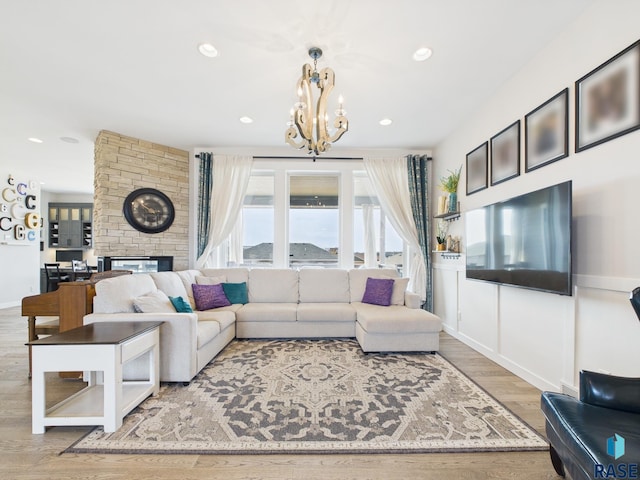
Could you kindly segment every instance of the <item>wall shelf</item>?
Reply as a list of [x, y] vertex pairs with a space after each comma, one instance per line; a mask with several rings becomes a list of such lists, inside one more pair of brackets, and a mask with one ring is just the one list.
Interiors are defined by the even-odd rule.
[[446, 221], [453, 221], [459, 219], [460, 215], [461, 215], [459, 211], [454, 211], [456, 212], [448, 212], [434, 216], [434, 218], [442, 219]]
[[456, 252], [444, 251], [435, 250], [431, 253], [436, 253], [441, 255], [442, 258], [447, 259], [457, 259], [459, 258], [461, 254], [460, 252]]

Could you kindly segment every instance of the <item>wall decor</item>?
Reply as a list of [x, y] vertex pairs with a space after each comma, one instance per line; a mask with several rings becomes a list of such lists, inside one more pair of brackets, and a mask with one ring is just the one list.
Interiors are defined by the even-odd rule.
[[518, 120], [491, 138], [491, 185], [495, 185], [520, 175], [520, 120]]
[[125, 200], [123, 206], [123, 212], [125, 217], [129, 224], [139, 231], [152, 234], [163, 232], [171, 226], [175, 217], [175, 210], [173, 204], [167, 195], [153, 188], [141, 188], [130, 193]]
[[525, 117], [525, 171], [528, 172], [568, 156], [568, 88], [566, 88], [529, 113]]
[[576, 118], [575, 151], [578, 152], [610, 140], [640, 128], [640, 39], [580, 79], [575, 82], [575, 112]]
[[469, 195], [487, 188], [488, 172], [488, 142], [485, 142], [473, 150], [466, 155], [466, 194]]
[[41, 218], [40, 209], [40, 192], [39, 183], [33, 180], [20, 180], [9, 174], [0, 190], [0, 244], [13, 245], [27, 245], [34, 244], [40, 241]]

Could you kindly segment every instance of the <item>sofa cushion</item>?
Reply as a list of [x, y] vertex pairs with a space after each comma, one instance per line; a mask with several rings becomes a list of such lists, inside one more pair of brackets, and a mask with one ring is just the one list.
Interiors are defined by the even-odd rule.
[[389, 278], [380, 279], [374, 278], [368, 278], [366, 284], [365, 291], [362, 300], [363, 303], [365, 303], [383, 306], [389, 306], [391, 303], [391, 299], [393, 291], [394, 280]]
[[412, 309], [402, 306], [393, 306], [385, 307], [361, 303], [354, 303], [354, 307], [357, 313], [357, 321], [367, 333], [432, 333], [441, 331], [442, 323], [439, 317], [429, 312], [419, 309]]
[[301, 303], [343, 302], [349, 303], [349, 276], [346, 270], [326, 268], [302, 268], [299, 272], [299, 295]]
[[391, 305], [405, 305], [405, 294], [408, 286], [409, 278], [395, 278], [394, 281], [393, 290], [391, 300]]
[[248, 282], [249, 274], [249, 269], [244, 267], [238, 267], [234, 268], [206, 268], [201, 270], [201, 275], [212, 277], [218, 277], [222, 276], [225, 277], [227, 282], [235, 283]]
[[258, 322], [263, 321], [267, 322], [271, 321], [278, 322], [286, 321], [295, 322], [297, 318], [296, 313], [298, 304], [294, 303], [249, 303], [241, 307], [236, 313], [237, 322]]
[[181, 280], [185, 289], [187, 297], [186, 297], [193, 308], [195, 308], [195, 301], [193, 296], [192, 285], [196, 283], [196, 276], [201, 274], [199, 270], [186, 270], [175, 272]]
[[152, 278], [149, 274], [136, 274], [134, 275], [123, 275], [102, 280], [95, 284], [96, 295], [93, 301], [94, 309], [94, 313], [118, 313], [135, 312], [133, 305], [133, 298], [158, 290]]
[[205, 285], [197, 284], [193, 284], [192, 289], [197, 310], [207, 310], [219, 307], [229, 306], [231, 304], [225, 295], [221, 284]]
[[159, 290], [154, 291], [134, 298], [133, 303], [134, 310], [138, 313], [174, 313], [176, 310], [166, 294]]
[[299, 298], [298, 291], [298, 271], [289, 269], [268, 269], [253, 269], [249, 271], [248, 294], [250, 303], [297, 303]]
[[212, 341], [215, 337], [219, 335], [221, 331], [221, 325], [216, 321], [199, 321], [197, 328], [197, 348], [198, 350], [203, 346]]
[[349, 277], [350, 299], [351, 302], [361, 302], [365, 291], [367, 278], [398, 278], [399, 276], [397, 271], [393, 269], [383, 269], [364, 268], [360, 269], [355, 269], [349, 270]]
[[188, 298], [188, 293], [180, 277], [177, 272], [169, 271], [163, 272], [154, 272], [149, 274], [155, 283], [158, 290], [162, 291], [168, 296]]
[[221, 284], [226, 281], [226, 277], [224, 276], [212, 277], [200, 275], [196, 276], [196, 283], [202, 285], [212, 285]]
[[248, 303], [248, 295], [246, 282], [239, 283], [223, 283], [222, 286], [225, 294], [229, 300], [231, 304], [244, 304]]
[[214, 310], [210, 310], [199, 312], [197, 312], [198, 320], [199, 322], [216, 321], [220, 326], [221, 331], [224, 330], [235, 322], [235, 316], [234, 312], [230, 311], [225, 311], [218, 309]]
[[301, 322], [354, 322], [356, 319], [356, 311], [350, 303], [300, 303], [297, 309], [297, 320]]

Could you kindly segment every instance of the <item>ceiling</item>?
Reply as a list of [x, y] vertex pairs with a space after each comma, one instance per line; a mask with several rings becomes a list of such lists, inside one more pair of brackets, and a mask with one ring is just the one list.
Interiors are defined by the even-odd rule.
[[[287, 0], [0, 0], [0, 162], [3, 171], [43, 181], [43, 191], [91, 194], [93, 190], [93, 142], [101, 129], [187, 150], [197, 147], [282, 147], [290, 108], [295, 100], [295, 86], [310, 45], [324, 49], [318, 67], [330, 66], [336, 71], [336, 87], [329, 101], [337, 104], [337, 94], [343, 94], [351, 128], [334, 147], [333, 155], [350, 148], [396, 148], [417, 149], [434, 147], [476, 110], [530, 59], [596, 0], [346, 0], [318, 2]], [[433, 49], [433, 56], [423, 63], [412, 60], [413, 51], [424, 45]], [[206, 58], [198, 53], [197, 45], [209, 41], [219, 52], [218, 58]], [[239, 123], [239, 117], [247, 115], [255, 120], [250, 125]], [[384, 128], [378, 122], [388, 116], [394, 123]], [[43, 140], [39, 145], [28, 140], [31, 136]]]

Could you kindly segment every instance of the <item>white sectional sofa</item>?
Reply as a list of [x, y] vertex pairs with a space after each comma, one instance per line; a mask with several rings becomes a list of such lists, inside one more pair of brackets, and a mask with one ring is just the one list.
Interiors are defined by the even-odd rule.
[[[400, 279], [394, 269], [336, 269], [314, 268], [288, 269], [248, 268], [224, 268], [128, 275], [103, 280], [97, 283], [92, 314], [85, 316], [84, 324], [103, 321], [160, 320], [165, 321], [160, 332], [160, 379], [166, 382], [188, 382], [234, 338], [295, 338], [356, 337], [364, 351], [438, 351], [441, 320], [431, 313], [420, 309], [420, 297], [406, 291], [408, 279]], [[221, 283], [246, 284], [248, 303], [197, 311], [192, 284]], [[363, 302], [369, 278], [394, 280], [389, 307]], [[167, 297], [183, 297], [193, 309], [193, 313], [178, 313]], [[135, 376], [135, 365], [128, 372], [129, 376]]]

